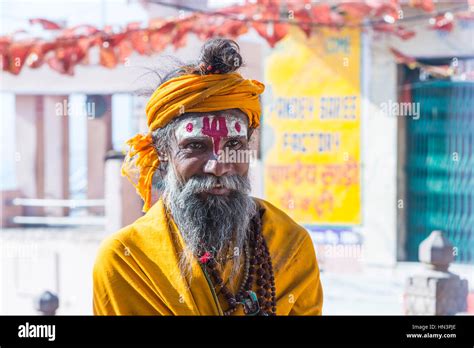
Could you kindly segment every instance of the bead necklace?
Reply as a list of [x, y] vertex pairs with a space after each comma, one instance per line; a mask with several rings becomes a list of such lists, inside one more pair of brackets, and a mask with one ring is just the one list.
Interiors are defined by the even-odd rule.
[[[244, 307], [244, 311], [246, 315], [276, 315], [276, 292], [275, 283], [271, 259], [268, 247], [261, 231], [261, 220], [264, 210], [260, 209], [258, 214], [255, 215], [250, 224], [249, 240], [247, 240], [244, 246], [244, 256], [245, 260], [244, 271], [241, 284], [238, 291], [235, 295], [225, 286], [217, 268], [217, 263], [214, 255], [207, 251], [202, 251], [199, 255], [199, 260], [206, 274], [211, 276], [214, 284], [221, 287], [220, 291], [228, 303], [229, 307], [223, 314], [227, 316], [234, 312], [241, 303]], [[254, 278], [256, 281], [257, 289], [256, 294], [251, 290], [254, 283]], [[253, 252], [250, 256], [250, 248]]]

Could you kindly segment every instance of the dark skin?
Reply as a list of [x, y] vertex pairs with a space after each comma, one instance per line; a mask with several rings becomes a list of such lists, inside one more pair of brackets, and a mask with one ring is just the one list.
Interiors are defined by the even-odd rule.
[[[197, 134], [177, 134], [176, 140], [171, 147], [170, 164], [173, 165], [178, 176], [183, 182], [187, 182], [191, 177], [196, 176], [213, 175], [217, 177], [221, 177], [227, 175], [234, 175], [247, 176], [249, 168], [249, 162], [226, 163], [218, 160], [216, 149], [221, 151], [230, 150], [247, 150], [249, 145], [249, 133], [247, 127], [248, 121], [247, 117], [242, 111], [235, 109], [196, 114], [196, 118], [211, 115], [224, 117], [230, 123], [230, 117], [239, 118], [243, 130], [241, 135], [231, 134], [221, 137], [217, 145], [212, 137], [202, 134], [198, 130]], [[217, 187], [208, 194], [225, 195], [230, 192], [227, 188]]]

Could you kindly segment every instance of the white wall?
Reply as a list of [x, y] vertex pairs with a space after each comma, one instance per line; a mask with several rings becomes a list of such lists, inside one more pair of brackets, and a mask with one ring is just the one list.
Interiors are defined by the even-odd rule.
[[474, 56], [474, 25], [466, 26], [458, 22], [451, 33], [445, 33], [428, 29], [428, 20], [410, 22], [409, 28], [415, 29], [416, 36], [406, 41], [383, 34], [368, 34], [366, 38], [367, 42], [366, 52], [363, 63], [365, 86], [363, 90], [362, 141], [363, 209], [363, 222], [362, 231], [364, 238], [364, 260], [366, 264], [377, 265], [394, 265], [397, 260], [397, 223], [397, 152], [401, 145], [397, 143], [397, 119], [382, 112], [381, 104], [390, 101], [397, 102], [397, 67], [394, 57], [388, 48], [393, 47], [407, 55], [417, 57], [457, 57]]
[[379, 111], [381, 103], [391, 100], [396, 101], [396, 66], [391, 56], [383, 49], [377, 48], [370, 35], [363, 38], [362, 116], [361, 131], [362, 158], [361, 162], [362, 176], [362, 200], [363, 218], [361, 231], [364, 239], [363, 246], [364, 261], [370, 264], [393, 264], [396, 259], [396, 170], [397, 149], [396, 138], [397, 132], [396, 119], [383, 114]]

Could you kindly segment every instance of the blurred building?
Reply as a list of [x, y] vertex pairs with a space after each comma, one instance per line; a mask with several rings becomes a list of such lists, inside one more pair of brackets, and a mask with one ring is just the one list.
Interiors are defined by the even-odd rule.
[[[318, 257], [324, 271], [358, 272], [369, 266], [398, 267], [406, 262], [417, 261], [418, 244], [433, 230], [443, 229], [456, 247], [458, 270], [473, 283], [474, 243], [473, 122], [474, 90], [472, 76], [474, 62], [473, 21], [461, 21], [450, 33], [428, 29], [426, 17], [416, 19], [417, 11], [404, 6], [404, 16], [416, 18], [410, 23], [417, 35], [406, 41], [389, 35], [367, 31], [316, 36], [315, 46], [302, 47], [301, 33], [292, 32], [293, 37], [272, 50], [254, 31], [242, 36], [238, 41], [247, 64], [242, 72], [244, 76], [266, 82], [267, 90], [263, 100], [264, 110], [262, 129], [258, 135], [259, 159], [252, 169], [253, 195], [269, 199], [308, 228], [316, 244]], [[91, 286], [90, 273], [97, 246], [103, 237], [140, 216], [141, 201], [130, 184], [120, 176], [119, 167], [124, 141], [137, 132], [146, 130], [144, 108], [146, 98], [135, 95], [137, 89], [156, 86], [156, 80], [142, 68], [160, 65], [158, 57], [133, 54], [128, 64], [109, 70], [99, 66], [78, 66], [74, 77], [58, 74], [47, 67], [23, 70], [19, 76], [3, 74], [0, 88], [3, 94], [2, 117], [2, 145], [6, 155], [2, 172], [1, 210], [3, 261], [0, 271], [0, 312], [7, 314], [29, 313], [32, 296], [48, 288], [58, 292], [62, 301], [58, 313], [90, 314]], [[352, 115], [358, 123], [334, 143], [339, 146], [333, 158], [344, 165], [346, 152], [354, 160], [356, 173], [350, 200], [340, 187], [329, 193], [330, 205], [320, 202], [326, 209], [339, 209], [341, 215], [317, 215], [315, 208], [303, 214], [301, 197], [285, 198], [278, 195], [287, 191], [297, 194], [298, 189], [287, 182], [273, 186], [268, 167], [283, 165], [272, 157], [287, 130], [278, 128], [297, 123], [299, 132], [322, 132], [299, 121], [295, 123], [282, 123], [271, 117], [283, 95], [290, 99], [292, 90], [305, 94], [304, 86], [328, 73], [324, 68], [330, 66], [334, 76], [349, 76], [354, 79], [345, 92], [327, 96], [354, 97], [356, 101]], [[459, 67], [457, 75], [441, 78], [418, 67], [413, 69], [398, 63], [392, 47], [430, 67], [449, 65]], [[186, 61], [197, 58], [202, 41], [191, 35], [186, 46], [176, 52], [168, 48], [165, 52]], [[281, 88], [294, 74], [284, 55], [309, 58], [307, 74], [300, 73], [282, 93]], [[151, 18], [181, 14], [178, 10], [141, 1], [145, 13]], [[332, 108], [345, 108], [344, 104], [334, 104], [328, 99], [328, 127], [339, 127], [331, 117]], [[318, 97], [345, 84], [329, 84], [318, 89]], [[441, 2], [439, 9], [455, 8], [460, 2]], [[408, 115], [400, 112], [401, 103], [413, 103]], [[319, 192], [308, 187], [304, 194], [320, 199]], [[344, 148], [345, 134], [351, 139], [352, 148]], [[206, 1], [191, 4], [206, 10]], [[357, 65], [356, 76], [344, 73]], [[299, 56], [285, 47], [301, 48]], [[298, 157], [288, 156], [291, 165], [298, 163]], [[348, 37], [357, 44], [343, 44]], [[272, 71], [272, 64], [286, 73]], [[347, 50], [355, 47], [354, 57]], [[187, 1], [173, 1], [178, 5]], [[323, 81], [332, 81], [328, 75]]]

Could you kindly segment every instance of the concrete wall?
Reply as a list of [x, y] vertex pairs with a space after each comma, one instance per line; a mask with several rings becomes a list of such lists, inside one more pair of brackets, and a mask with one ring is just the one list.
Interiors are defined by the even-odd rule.
[[[403, 168], [399, 168], [397, 177], [397, 164], [398, 151], [404, 151], [404, 143], [398, 144], [397, 124], [404, 121], [382, 112], [381, 105], [390, 101], [394, 102], [398, 101], [397, 72], [397, 63], [388, 48], [393, 47], [407, 55], [417, 57], [463, 57], [474, 56], [474, 25], [458, 22], [451, 34], [427, 29], [427, 20], [410, 22], [409, 28], [416, 30], [416, 36], [406, 41], [383, 34], [368, 33], [365, 38], [365, 53], [363, 59], [363, 97], [362, 132], [363, 220], [362, 231], [364, 238], [364, 260], [366, 264], [379, 265], [392, 265], [397, 262], [398, 254], [402, 259], [404, 238], [403, 229], [397, 230], [397, 226], [403, 225], [403, 221], [397, 221], [397, 214], [401, 219], [404, 215], [398, 213], [397, 201], [401, 198], [397, 194], [397, 182], [404, 182]], [[408, 10], [404, 16], [413, 15]]]
[[361, 162], [362, 176], [362, 201], [363, 217], [361, 230], [363, 237], [363, 251], [364, 261], [371, 264], [393, 264], [396, 259], [395, 247], [396, 243], [396, 157], [397, 152], [396, 135], [396, 119], [383, 114], [379, 111], [381, 103], [391, 100], [396, 101], [396, 66], [390, 54], [384, 50], [377, 47], [372, 37], [368, 35], [363, 37], [362, 113], [361, 128], [362, 139], [361, 146], [362, 158]]

